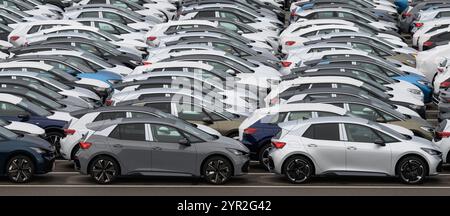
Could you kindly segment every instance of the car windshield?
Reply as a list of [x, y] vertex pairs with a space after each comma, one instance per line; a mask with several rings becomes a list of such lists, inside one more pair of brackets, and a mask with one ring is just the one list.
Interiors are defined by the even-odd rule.
[[18, 135], [5, 128], [1, 126], [0, 127], [0, 135], [4, 137], [10, 138], [14, 138], [18, 136]]
[[104, 67], [101, 69], [110, 68], [114, 67], [115, 66], [105, 61], [99, 57], [90, 53], [84, 53], [81, 55], [87, 59], [88, 59], [92, 60], [89, 62], [94, 62], [102, 67]]
[[11, 123], [3, 119], [0, 119], [0, 127], [9, 125]]
[[39, 106], [36, 105], [28, 101], [23, 100], [17, 104], [21, 107], [27, 108], [25, 109], [29, 110], [33, 110], [32, 111], [40, 116], [48, 116], [52, 115], [52, 113]]
[[206, 141], [216, 140], [217, 138], [217, 136], [212, 135], [205, 132], [204, 131], [197, 128], [186, 122], [182, 122], [180, 121], [176, 124], [179, 124], [180, 128], [182, 129], [186, 132], [193, 135], [198, 137]]
[[38, 91], [42, 92], [47, 95], [54, 99], [58, 99], [57, 100], [65, 98], [64, 97], [64, 96], [56, 92], [41, 85], [38, 85], [34, 83], [29, 83], [27, 86], [27, 87], [38, 90]]
[[39, 75], [35, 76], [41, 80], [43, 80], [50, 85], [56, 86], [57, 88], [67, 90], [73, 89], [72, 88], [60, 82], [53, 79], [48, 78], [46, 75], [42, 74], [37, 74]]

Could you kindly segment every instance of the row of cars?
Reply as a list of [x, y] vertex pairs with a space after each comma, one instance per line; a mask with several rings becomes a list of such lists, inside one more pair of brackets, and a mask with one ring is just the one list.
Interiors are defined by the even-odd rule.
[[[250, 160], [256, 160], [269, 170], [286, 176], [291, 182], [302, 183], [314, 175], [333, 174], [367, 174], [398, 176], [404, 183], [421, 183], [425, 177], [439, 173], [443, 150], [429, 142], [434, 136], [434, 129], [425, 119], [425, 103], [431, 102], [433, 89], [425, 73], [416, 69], [416, 50], [408, 47], [398, 30], [395, 8], [389, 1], [328, 1], [324, 0], [291, 2], [290, 25], [285, 27], [285, 12], [278, 1], [270, 0], [205, 0], [163, 1], [81, 0], [64, 6], [57, 19], [46, 19], [31, 15], [14, 23], [4, 23], [6, 34], [4, 61], [0, 62], [0, 118], [5, 119], [2, 138], [9, 143], [22, 142], [22, 151], [6, 150], [1, 162], [6, 167], [2, 172], [16, 182], [28, 182], [34, 173], [48, 172], [56, 155], [75, 162], [75, 167], [83, 174], [89, 174], [96, 183], [112, 183], [118, 176], [137, 175], [202, 176], [211, 184], [224, 184], [230, 177], [247, 173]], [[27, 139], [43, 140], [35, 136], [41, 136], [52, 144], [45, 147]], [[47, 158], [42, 164], [35, 159], [37, 154]]]

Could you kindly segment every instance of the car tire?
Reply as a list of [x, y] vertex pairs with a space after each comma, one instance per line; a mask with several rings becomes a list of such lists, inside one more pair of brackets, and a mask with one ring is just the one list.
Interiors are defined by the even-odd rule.
[[426, 162], [422, 159], [416, 156], [407, 156], [399, 161], [396, 170], [399, 177], [402, 182], [408, 184], [419, 184], [423, 183], [424, 179], [427, 174], [428, 171]]
[[114, 159], [108, 156], [99, 156], [94, 159], [90, 164], [89, 171], [91, 177], [96, 183], [101, 184], [109, 184], [115, 181], [120, 172], [119, 165]]
[[60, 153], [60, 141], [64, 136], [64, 134], [60, 132], [54, 131], [47, 133], [46, 134], [45, 140], [49, 142], [49, 143], [55, 147], [56, 151], [56, 155], [58, 158], [61, 154]]
[[261, 165], [267, 170], [269, 170], [269, 161], [268, 154], [269, 152], [273, 147], [271, 143], [266, 143], [268, 144], [263, 145], [259, 151], [258, 155], [258, 159], [260, 164]]
[[32, 177], [34, 176], [35, 170], [34, 162], [32, 161], [30, 157], [22, 155], [18, 155], [13, 157], [8, 161], [6, 168], [6, 173], [10, 181], [16, 183], [25, 183], [31, 181]]
[[220, 156], [214, 156], [209, 158], [203, 163], [202, 172], [202, 174], [207, 182], [211, 184], [215, 184], [218, 185], [226, 183], [231, 177], [233, 173], [233, 167], [230, 161], [224, 157]]
[[307, 182], [313, 174], [314, 167], [313, 165], [306, 157], [298, 155], [299, 156], [293, 156], [287, 159], [283, 167], [283, 172], [286, 178], [292, 183], [298, 184], [301, 183]]
[[78, 144], [74, 146], [71, 152], [70, 159], [73, 160], [75, 159], [75, 156], [77, 152], [78, 152], [80, 148], [79, 144]]

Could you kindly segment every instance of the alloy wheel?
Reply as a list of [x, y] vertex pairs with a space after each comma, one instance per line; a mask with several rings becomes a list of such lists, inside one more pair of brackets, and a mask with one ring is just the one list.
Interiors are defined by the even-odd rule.
[[417, 160], [411, 159], [406, 161], [401, 165], [400, 169], [400, 173], [401, 177], [404, 182], [413, 184], [416, 183], [420, 182], [423, 178], [425, 174], [425, 169], [422, 162]]
[[215, 184], [221, 184], [227, 181], [231, 173], [231, 170], [228, 164], [223, 161], [225, 160], [219, 159], [215, 159], [217, 160], [212, 160], [207, 163], [207, 166], [205, 170], [205, 175], [208, 181]]
[[305, 161], [299, 158], [298, 158], [291, 161], [287, 164], [286, 170], [286, 174], [289, 179], [293, 182], [300, 183], [306, 181], [309, 177], [311, 172], [311, 168], [309, 164]]
[[265, 168], [268, 170], [270, 169], [269, 160], [269, 153], [272, 149], [274, 147], [268, 146], [270, 147], [265, 148], [261, 154], [261, 161]]
[[115, 167], [114, 162], [111, 161], [106, 159], [100, 159], [96, 161], [92, 167], [92, 170], [91, 170], [93, 178], [98, 182], [101, 183], [109, 183], [114, 179], [117, 174], [116, 168]]
[[18, 183], [21, 183], [29, 181], [33, 175], [33, 167], [32, 163], [29, 159], [22, 157], [16, 157], [9, 163], [8, 170], [8, 175], [11, 180]]

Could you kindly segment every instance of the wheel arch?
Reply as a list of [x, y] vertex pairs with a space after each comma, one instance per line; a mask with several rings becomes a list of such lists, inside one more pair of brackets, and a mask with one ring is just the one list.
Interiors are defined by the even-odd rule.
[[9, 160], [16, 156], [21, 155], [23, 155], [29, 157], [33, 163], [33, 164], [36, 170], [37, 164], [37, 162], [35, 156], [31, 153], [27, 151], [23, 150], [16, 150], [14, 151], [9, 153], [5, 159], [5, 163], [3, 167], [2, 168], [2, 173], [0, 174], [6, 174], [7, 167]]
[[90, 174], [90, 168], [92, 164], [93, 161], [97, 158], [103, 156], [109, 157], [113, 159], [119, 166], [119, 174], [122, 175], [122, 171], [124, 170], [122, 166], [122, 164], [118, 158], [112, 154], [111, 154], [107, 152], [101, 152], [92, 156], [89, 160], [87, 167], [87, 174]]
[[426, 173], [427, 177], [429, 174], [429, 162], [425, 157], [420, 154], [412, 152], [408, 152], [410, 153], [406, 153], [398, 158], [395, 162], [394, 171], [395, 175], [398, 175], [398, 170], [399, 162], [405, 158], [408, 157], [412, 156], [417, 157], [421, 159], [425, 162], [426, 167]]
[[304, 152], [294, 152], [284, 157], [282, 161], [281, 168], [281, 174], [284, 174], [284, 168], [286, 164], [286, 161], [290, 158], [294, 157], [295, 156], [301, 156], [306, 158], [313, 166], [313, 172], [315, 176], [317, 169], [317, 165], [315, 161], [310, 155]]
[[206, 161], [211, 158], [216, 156], [225, 158], [225, 159], [229, 161], [232, 166], [232, 172], [234, 177], [235, 175], [235, 163], [229, 157], [224, 154], [219, 152], [215, 152], [205, 157], [202, 161], [200, 165], [199, 173], [200, 175], [198, 176], [202, 176], [202, 172], [203, 166], [204, 166]]

